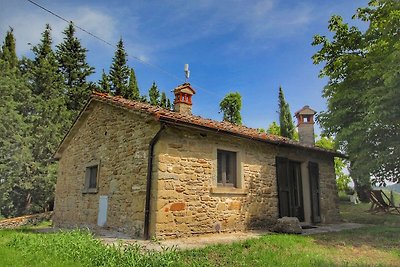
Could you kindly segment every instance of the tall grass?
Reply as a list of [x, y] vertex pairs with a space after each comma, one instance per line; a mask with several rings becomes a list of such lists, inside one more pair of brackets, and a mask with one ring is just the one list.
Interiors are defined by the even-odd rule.
[[92, 234], [87, 231], [75, 230], [68, 232], [62, 232], [54, 234], [28, 234], [14, 233], [7, 245], [11, 248], [27, 253], [44, 252], [48, 255], [55, 258], [68, 261], [75, 261], [81, 266], [119, 266], [123, 267], [128, 266], [174, 266], [174, 262], [178, 261], [178, 255], [174, 249], [165, 249], [162, 251], [144, 250], [140, 245], [136, 244], [124, 245], [121, 243], [114, 245], [103, 245], [100, 240], [93, 238]]

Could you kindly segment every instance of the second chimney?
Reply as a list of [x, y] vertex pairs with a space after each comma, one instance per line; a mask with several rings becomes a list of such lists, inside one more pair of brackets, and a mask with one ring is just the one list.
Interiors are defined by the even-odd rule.
[[314, 130], [314, 116], [316, 112], [308, 106], [304, 106], [304, 107], [295, 113], [298, 122], [297, 127], [298, 127], [299, 141], [302, 143], [313, 146], [315, 145]]
[[195, 93], [195, 90], [191, 87], [190, 83], [184, 83], [174, 89], [174, 93], [175, 97], [174, 102], [174, 111], [185, 115], [192, 115], [192, 95], [196, 94]]

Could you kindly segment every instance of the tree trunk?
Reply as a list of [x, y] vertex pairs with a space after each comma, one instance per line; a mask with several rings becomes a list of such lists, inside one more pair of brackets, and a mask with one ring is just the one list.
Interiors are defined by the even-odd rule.
[[361, 183], [358, 179], [352, 178], [354, 183], [354, 188], [361, 202], [365, 203], [369, 203], [370, 201], [370, 196], [369, 192], [373, 189], [372, 188], [370, 184], [365, 184]]

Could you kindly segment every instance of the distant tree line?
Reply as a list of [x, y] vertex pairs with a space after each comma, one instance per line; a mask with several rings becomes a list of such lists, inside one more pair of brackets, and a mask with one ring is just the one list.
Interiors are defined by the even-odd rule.
[[39, 212], [52, 209], [54, 197], [54, 189], [57, 172], [57, 164], [52, 161], [53, 154], [64, 136], [87, 101], [92, 91], [104, 92], [129, 99], [146, 102], [166, 108], [171, 109], [171, 103], [164, 92], [160, 93], [154, 81], [149, 91], [149, 97], [140, 94], [134, 69], [127, 66], [127, 55], [124, 49], [122, 38], [120, 39], [108, 75], [103, 70], [101, 80], [95, 83], [88, 80], [89, 76], [94, 73], [94, 68], [87, 63], [86, 58], [87, 49], [83, 47], [80, 41], [75, 35], [75, 27], [71, 22], [63, 32], [64, 40], [53, 49], [53, 44], [50, 25], [46, 26], [39, 43], [32, 47], [34, 58], [18, 58], [16, 52], [16, 41], [11, 27], [7, 32], [0, 50], [0, 215], [7, 217]]

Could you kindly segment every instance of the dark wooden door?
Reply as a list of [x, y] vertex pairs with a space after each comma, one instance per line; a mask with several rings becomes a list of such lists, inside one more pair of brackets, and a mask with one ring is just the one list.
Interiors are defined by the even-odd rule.
[[310, 186], [311, 198], [311, 210], [312, 222], [317, 223], [321, 222], [320, 205], [320, 197], [319, 176], [319, 167], [317, 163], [313, 162], [309, 162], [309, 167], [308, 165], [309, 171]]
[[291, 197], [289, 183], [289, 160], [286, 158], [277, 157], [276, 160], [277, 181], [278, 187], [278, 195], [279, 213], [280, 217], [289, 216], [290, 216], [291, 211], [291, 207], [290, 203], [292, 202]]
[[288, 160], [287, 158], [278, 157], [276, 158], [277, 176], [278, 191], [279, 207], [279, 213], [280, 217], [288, 216], [291, 217], [297, 217], [300, 221], [304, 221], [304, 209], [303, 204], [302, 183], [301, 174], [300, 163]]

